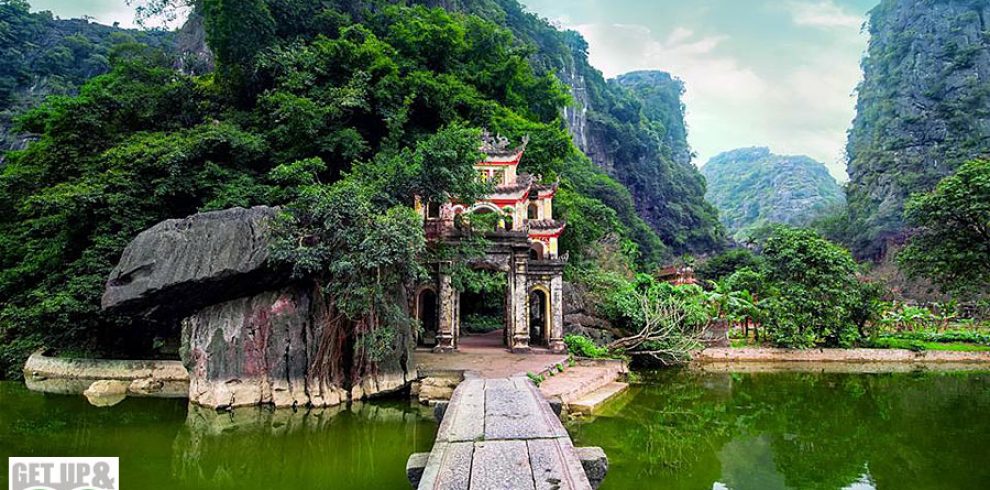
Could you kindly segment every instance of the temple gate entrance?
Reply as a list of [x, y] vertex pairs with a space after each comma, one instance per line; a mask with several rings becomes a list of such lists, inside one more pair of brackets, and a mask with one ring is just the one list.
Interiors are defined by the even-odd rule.
[[422, 329], [418, 339], [418, 344], [422, 346], [433, 347], [437, 345], [437, 336], [439, 329], [439, 304], [438, 297], [435, 290], [431, 288], [423, 288], [418, 295], [416, 306], [416, 316], [420, 323]]
[[541, 346], [545, 347], [549, 345], [550, 320], [550, 304], [547, 292], [541, 288], [535, 288], [530, 292], [529, 299], [529, 312], [530, 346]]
[[[493, 333], [500, 330], [504, 330], [507, 323], [508, 299], [506, 274], [501, 271], [489, 269], [475, 269], [467, 289], [461, 293], [458, 303], [459, 307], [459, 332], [461, 336], [479, 336]], [[498, 346], [507, 346], [504, 337]]]

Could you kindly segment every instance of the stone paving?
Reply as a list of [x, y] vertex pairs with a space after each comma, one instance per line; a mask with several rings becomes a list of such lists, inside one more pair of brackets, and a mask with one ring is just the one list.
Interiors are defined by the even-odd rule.
[[542, 349], [534, 349], [530, 354], [515, 354], [508, 351], [502, 344], [502, 330], [487, 334], [462, 337], [457, 351], [446, 353], [434, 353], [427, 349], [417, 349], [414, 353], [414, 360], [421, 377], [440, 372], [471, 372], [475, 377], [488, 378], [502, 378], [531, 373], [538, 374], [546, 371], [557, 364], [567, 365], [568, 354], [554, 354]]

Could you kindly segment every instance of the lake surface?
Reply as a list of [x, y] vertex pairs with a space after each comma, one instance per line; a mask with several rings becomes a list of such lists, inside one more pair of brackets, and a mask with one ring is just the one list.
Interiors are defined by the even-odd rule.
[[[648, 374], [594, 418], [569, 425], [576, 445], [603, 446], [612, 464], [602, 490], [641, 489], [857, 489], [990, 489], [990, 373], [896, 374], [716, 374], [671, 370]], [[130, 398], [111, 408], [91, 407], [82, 396], [44, 395], [27, 391], [20, 383], [0, 382], [0, 461], [9, 456], [120, 456], [122, 488], [159, 489], [271, 489], [276, 488], [409, 489], [404, 470], [409, 454], [430, 450], [437, 428], [428, 410], [402, 402], [360, 403], [346, 409], [308, 411], [240, 409], [228, 414], [190, 406], [183, 400]], [[7, 473], [2, 472], [0, 488], [5, 488]]]
[[650, 374], [591, 420], [569, 425], [576, 446], [603, 446], [611, 465], [602, 490], [639, 489], [762, 489], [990, 489], [990, 373], [872, 374], [715, 374], [673, 370]]
[[[308, 411], [240, 409], [228, 414], [191, 406], [184, 400], [130, 398], [111, 408], [94, 408], [81, 396], [55, 396], [30, 392], [19, 383], [0, 382], [0, 461], [10, 456], [120, 456], [122, 489], [235, 489], [320, 488], [345, 489], [409, 489], [404, 467], [410, 453], [430, 450], [438, 428], [427, 411], [403, 402], [355, 403], [351, 408]], [[8, 475], [3, 470], [0, 488], [6, 488]]]

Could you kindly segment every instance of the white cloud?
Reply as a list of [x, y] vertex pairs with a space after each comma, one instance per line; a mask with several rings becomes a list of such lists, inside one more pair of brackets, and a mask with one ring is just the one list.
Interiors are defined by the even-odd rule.
[[798, 25], [822, 28], [846, 28], [859, 29], [864, 21], [861, 17], [847, 12], [832, 0], [809, 0], [802, 1], [793, 0], [786, 2], [785, 7], [791, 14], [793, 22]]
[[843, 154], [847, 128], [854, 114], [853, 91], [860, 77], [857, 60], [848, 60], [847, 50], [824, 46], [816, 48], [798, 66], [776, 66], [773, 71], [762, 71], [718, 49], [733, 41], [722, 35], [700, 35], [686, 27], [675, 28], [669, 34], [657, 36], [646, 26], [625, 24], [584, 24], [569, 27], [583, 34], [589, 44], [590, 63], [609, 77], [635, 70], [664, 70], [683, 80], [686, 87], [685, 100], [691, 147], [699, 154], [695, 164], [701, 165], [718, 153], [745, 146], [770, 146], [773, 151], [784, 154], [804, 154], [823, 162], [837, 178], [845, 178]]
[[[63, 18], [80, 18], [85, 16], [91, 18], [96, 22], [107, 25], [118, 23], [121, 27], [132, 28], [139, 27], [136, 23], [134, 5], [128, 5], [127, 0], [76, 0], [69, 2], [62, 0], [31, 0], [32, 11], [50, 10], [57, 16]], [[188, 8], [182, 8], [177, 11], [176, 19], [170, 22], [163, 18], [150, 19], [145, 23], [147, 27], [161, 27], [172, 28], [181, 26], [188, 14]]]

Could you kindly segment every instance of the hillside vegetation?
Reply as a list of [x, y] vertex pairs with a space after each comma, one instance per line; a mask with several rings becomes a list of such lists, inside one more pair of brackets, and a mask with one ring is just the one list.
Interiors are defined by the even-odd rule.
[[83, 19], [56, 20], [50, 12], [31, 13], [29, 4], [23, 0], [1, 0], [0, 5], [0, 68], [0, 162], [5, 151], [22, 147], [25, 141], [23, 136], [11, 133], [13, 118], [28, 108], [35, 107], [49, 95], [68, 95], [76, 93], [79, 87], [90, 78], [108, 72], [115, 59], [134, 55], [139, 52], [155, 48], [168, 49], [174, 36], [170, 33], [159, 31], [129, 30], [97, 24]]
[[756, 229], [771, 224], [785, 224], [795, 226], [805, 226], [826, 211], [835, 209], [844, 203], [844, 192], [823, 164], [805, 156], [784, 156], [772, 154], [768, 148], [748, 148], [729, 151], [713, 158], [701, 169], [708, 183], [707, 198], [718, 208], [721, 220], [737, 240], [744, 240]]
[[[358, 209], [381, 216], [381, 223], [366, 230], [367, 239], [389, 245], [387, 257], [409, 257], [421, 240], [395, 241], [389, 230], [406, 237], [413, 194], [439, 199], [474, 195], [472, 166], [481, 127], [517, 140], [531, 137], [522, 170], [561, 182], [555, 210], [569, 225], [560, 247], [571, 256], [567, 275], [578, 278], [606, 263], [625, 269], [655, 263], [667, 250], [656, 234], [637, 214], [631, 194], [579, 151], [560, 116], [572, 99], [531, 38], [504, 27], [508, 23], [546, 33], [553, 29], [531, 15], [491, 22], [500, 12], [486, 11], [483, 17], [462, 11], [378, 2], [312, 2], [301, 0], [255, 0], [233, 4], [220, 0], [196, 2], [217, 69], [202, 76], [177, 69], [173, 60], [154, 50], [135, 50], [132, 55], [110, 58], [111, 70], [86, 82], [76, 95], [50, 97], [21, 120], [17, 130], [38, 135], [24, 150], [10, 152], [0, 175], [0, 206], [13, 211], [0, 215], [0, 367], [14, 374], [26, 353], [39, 346], [68, 347], [91, 354], [146, 355], [175, 325], [134, 324], [132, 319], [111, 317], [99, 310], [99, 298], [108, 273], [128, 241], [156, 221], [235, 206], [282, 205], [295, 212], [292, 231], [346, 241], [347, 224], [324, 230], [311, 228], [334, 221], [304, 214]], [[303, 272], [327, 265], [319, 256], [326, 245], [300, 239], [298, 249], [282, 250]], [[366, 257], [368, 264], [341, 263], [340, 268], [371, 267], [383, 257]]]

